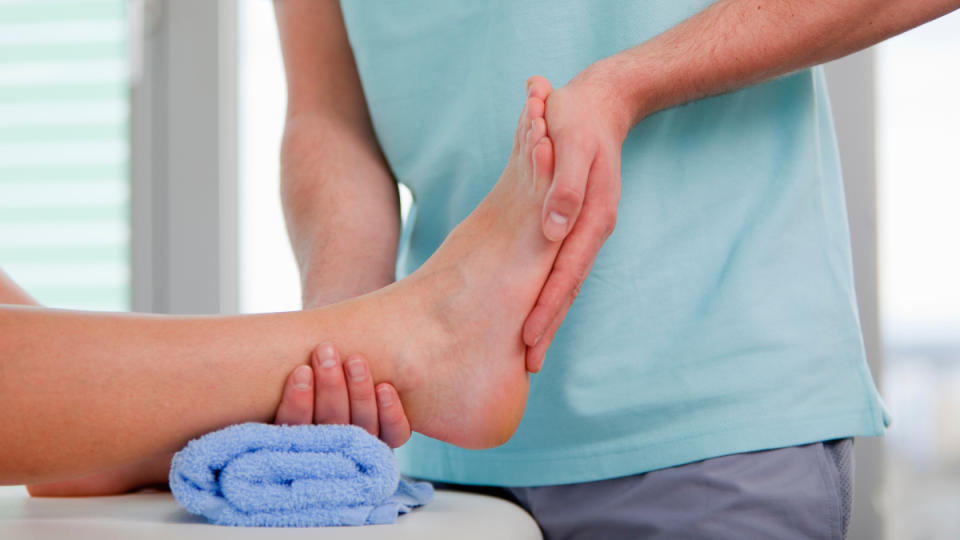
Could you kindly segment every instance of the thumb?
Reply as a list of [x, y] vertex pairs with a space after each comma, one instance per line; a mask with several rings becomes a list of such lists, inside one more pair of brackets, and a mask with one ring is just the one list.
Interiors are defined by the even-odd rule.
[[548, 191], [543, 208], [542, 219], [543, 233], [549, 241], [559, 241], [564, 239], [572, 228], [581, 210], [589, 172], [593, 159], [593, 153], [584, 151], [580, 145], [566, 144], [562, 139], [554, 142], [555, 146], [556, 166], [551, 186]]

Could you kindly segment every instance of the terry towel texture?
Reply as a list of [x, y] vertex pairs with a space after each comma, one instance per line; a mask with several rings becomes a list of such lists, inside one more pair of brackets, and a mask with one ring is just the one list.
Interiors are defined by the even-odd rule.
[[411, 483], [401, 478], [392, 451], [381, 441], [356, 426], [334, 425], [281, 426], [250, 423], [231, 426], [195, 439], [173, 457], [170, 472], [170, 487], [177, 501], [189, 512], [203, 516], [217, 525], [295, 527], [394, 523], [399, 515], [429, 502], [433, 493], [432, 485], [424, 482]]

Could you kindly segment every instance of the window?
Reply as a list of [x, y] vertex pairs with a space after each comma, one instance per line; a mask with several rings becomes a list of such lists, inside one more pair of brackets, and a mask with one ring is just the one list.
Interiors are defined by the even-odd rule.
[[880, 274], [880, 295], [886, 359], [883, 393], [894, 419], [888, 434], [886, 496], [889, 538], [959, 538], [960, 527], [955, 510], [960, 507], [960, 338], [960, 241], [960, 214], [956, 209], [960, 201], [960, 103], [960, 72], [956, 69], [960, 51], [960, 11], [893, 39], [879, 47], [877, 70], [878, 169]]
[[50, 306], [102, 310], [124, 310], [129, 305], [127, 140], [128, 103], [126, 79], [125, 17], [123, 0], [88, 0], [58, 1], [8, 0], [0, 4], [0, 266], [39, 301]]
[[272, 2], [247, 2], [238, 5], [239, 30], [238, 35], [238, 88], [239, 222], [239, 307], [241, 312], [287, 311], [300, 309], [300, 285], [298, 272], [286, 234], [279, 194], [279, 148], [284, 122], [286, 91], [283, 67]]

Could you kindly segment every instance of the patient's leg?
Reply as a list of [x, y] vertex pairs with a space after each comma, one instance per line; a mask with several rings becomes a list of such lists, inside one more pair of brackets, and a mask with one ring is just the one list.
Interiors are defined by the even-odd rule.
[[[393, 382], [414, 429], [465, 447], [484, 447], [503, 443], [517, 427], [528, 391], [520, 329], [552, 265], [558, 245], [547, 243], [540, 232], [540, 208], [551, 176], [552, 150], [543, 121], [544, 99], [530, 99], [518, 127], [514, 150], [503, 174], [493, 190], [416, 273], [384, 289], [333, 306], [302, 312], [226, 317], [183, 317], [77, 312], [24, 307], [0, 307], [0, 437], [0, 483], [36, 483], [129, 464], [179, 449], [191, 438], [234, 423], [272, 420], [286, 375], [305, 360], [317, 342], [329, 338], [345, 353], [362, 353], [368, 358], [374, 382]], [[531, 93], [544, 96], [550, 89], [541, 78]]]
[[[385, 382], [375, 389], [371, 378], [351, 378], [348, 385], [344, 373], [344, 364], [340, 363], [338, 351], [329, 344], [322, 344], [312, 355], [311, 366], [299, 365], [288, 376], [274, 422], [278, 425], [326, 424], [330, 423], [359, 425], [392, 447], [398, 447], [408, 440], [410, 428], [394, 388]], [[88, 475], [51, 482], [27, 485], [27, 490], [32, 496], [53, 497], [117, 495], [148, 487], [167, 488], [172, 453]], [[362, 356], [355, 355], [348, 360], [351, 365], [359, 364], [366, 368], [367, 362]], [[370, 401], [376, 393], [376, 404]], [[333, 365], [327, 365], [327, 360], [333, 360]], [[370, 422], [371, 414], [374, 424]]]

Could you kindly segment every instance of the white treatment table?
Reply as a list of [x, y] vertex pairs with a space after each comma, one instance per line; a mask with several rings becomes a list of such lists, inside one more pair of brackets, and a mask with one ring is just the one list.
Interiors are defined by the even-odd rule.
[[542, 540], [538, 527], [529, 515], [512, 503], [492, 497], [447, 491], [437, 491], [434, 500], [424, 507], [399, 518], [397, 524], [355, 527], [307, 528], [243, 528], [214, 526], [180, 508], [169, 493], [145, 492], [112, 497], [68, 498], [30, 498], [23, 487], [0, 487], [0, 540], [39, 539], [95, 540], [108, 539], [162, 539], [175, 538], [184, 540], [245, 539], [379, 540], [386, 539], [419, 540], [466, 540], [479, 539]]

